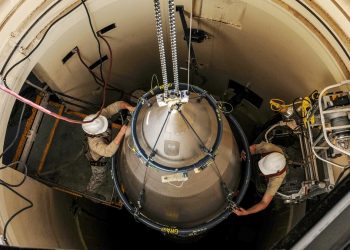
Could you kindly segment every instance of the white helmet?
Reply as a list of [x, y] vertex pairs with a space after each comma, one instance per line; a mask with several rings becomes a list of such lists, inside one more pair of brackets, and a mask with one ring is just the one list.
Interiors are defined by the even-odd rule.
[[282, 170], [286, 165], [286, 159], [284, 155], [280, 153], [276, 152], [273, 152], [262, 158], [258, 163], [259, 167], [261, 171], [264, 175], [268, 175], [275, 174]]
[[[84, 131], [88, 134], [93, 135], [97, 135], [102, 133], [106, 131], [108, 127], [108, 121], [106, 117], [101, 115], [100, 116], [93, 121], [93, 122], [81, 124]], [[95, 114], [93, 115], [85, 116], [84, 121], [89, 121], [93, 119], [96, 115]]]

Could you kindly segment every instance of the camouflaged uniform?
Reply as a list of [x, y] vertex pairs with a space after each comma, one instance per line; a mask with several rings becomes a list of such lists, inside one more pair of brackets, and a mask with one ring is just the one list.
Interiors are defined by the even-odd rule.
[[[273, 196], [276, 194], [280, 186], [281, 186], [286, 175], [286, 172], [283, 172], [282, 174], [268, 178], [268, 182], [267, 187], [265, 193], [270, 195]], [[262, 143], [256, 144], [256, 150], [254, 154], [268, 154], [273, 152], [277, 152], [283, 154], [284, 154], [283, 150], [279, 147], [278, 146], [271, 143], [264, 142], [260, 142]]]
[[[89, 150], [86, 154], [91, 166], [92, 175], [86, 189], [89, 192], [96, 193], [97, 189], [102, 185], [105, 180], [107, 172], [107, 158], [111, 157], [115, 154], [118, 149], [119, 145], [115, 143], [111, 136], [111, 127], [110, 125], [106, 132], [99, 135], [87, 135], [87, 142]], [[101, 115], [105, 116], [108, 120], [110, 118], [120, 110], [120, 102], [118, 101], [108, 106], [102, 110]]]

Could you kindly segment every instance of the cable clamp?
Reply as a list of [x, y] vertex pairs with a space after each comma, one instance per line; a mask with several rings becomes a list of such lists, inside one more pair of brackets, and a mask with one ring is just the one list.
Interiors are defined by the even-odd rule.
[[210, 156], [210, 158], [214, 160], [216, 156], [216, 154], [212, 151], [214, 150], [210, 150], [203, 145], [199, 147], [201, 148], [201, 150], [205, 153]]

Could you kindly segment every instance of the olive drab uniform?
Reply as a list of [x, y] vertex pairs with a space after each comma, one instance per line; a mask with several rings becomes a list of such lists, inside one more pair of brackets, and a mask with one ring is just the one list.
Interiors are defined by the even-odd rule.
[[[95, 193], [105, 180], [107, 173], [107, 164], [108, 158], [113, 156], [117, 151], [119, 146], [112, 139], [112, 134], [111, 127], [110, 125], [106, 132], [98, 135], [90, 135], [86, 134], [87, 144], [88, 149], [85, 155], [90, 163], [92, 175], [88, 184], [85, 190], [89, 192]], [[120, 109], [120, 102], [118, 101], [108, 106], [102, 110], [101, 115], [105, 116], [107, 119], [111, 118], [114, 114], [118, 113]]]

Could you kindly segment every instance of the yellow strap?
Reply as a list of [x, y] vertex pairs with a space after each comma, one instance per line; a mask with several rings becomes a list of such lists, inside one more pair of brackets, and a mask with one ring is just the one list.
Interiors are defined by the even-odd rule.
[[270, 99], [270, 107], [272, 111], [282, 112], [280, 113], [286, 112], [289, 106], [291, 106], [291, 104], [285, 104], [285, 101], [280, 99]]

